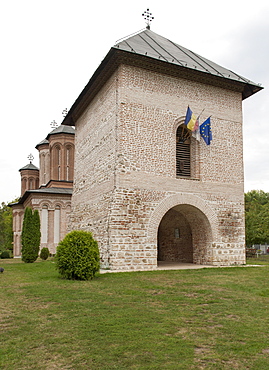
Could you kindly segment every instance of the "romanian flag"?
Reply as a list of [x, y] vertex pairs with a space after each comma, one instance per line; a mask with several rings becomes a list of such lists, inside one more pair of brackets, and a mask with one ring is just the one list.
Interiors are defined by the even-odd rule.
[[191, 130], [192, 131], [194, 131], [194, 129], [197, 119], [195, 115], [193, 113], [189, 107], [188, 107], [186, 115], [184, 124], [188, 127], [187, 128]]
[[210, 145], [211, 139], [212, 141], [212, 137], [211, 126], [210, 117], [208, 117], [200, 127], [200, 134], [203, 138], [207, 145]]
[[195, 123], [194, 127], [192, 131], [194, 131], [198, 130], [199, 126], [199, 116], [198, 116]]
[[200, 137], [199, 122], [199, 115], [197, 119], [194, 127], [192, 136], [197, 140], [200, 141]]

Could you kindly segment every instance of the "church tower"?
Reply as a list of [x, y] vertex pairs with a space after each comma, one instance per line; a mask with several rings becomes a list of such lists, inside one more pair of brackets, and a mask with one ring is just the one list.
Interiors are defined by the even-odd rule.
[[11, 205], [13, 212], [13, 220], [14, 248], [13, 253], [15, 257], [20, 257], [21, 253], [21, 234], [25, 207], [39, 210], [41, 225], [41, 242], [40, 249], [44, 247], [48, 247], [51, 254], [55, 254], [57, 245], [67, 232], [68, 228], [69, 216], [71, 208], [71, 199], [73, 187], [74, 161], [74, 144], [75, 132], [73, 127], [60, 125], [52, 130], [36, 147], [39, 153], [39, 160], [40, 170], [32, 164], [33, 156], [29, 155], [30, 163], [20, 169], [21, 179], [21, 196], [18, 202]]
[[[99, 245], [103, 266], [112, 269], [154, 269], [162, 262], [187, 262], [210, 265], [245, 264], [244, 193], [242, 116], [242, 100], [261, 90], [260, 86], [147, 29], [119, 42], [112, 47], [64, 119], [63, 124], [76, 126], [75, 175], [71, 221], [71, 228], [92, 231]], [[198, 136], [188, 124], [193, 114], [200, 119], [201, 130]], [[189, 108], [192, 113], [188, 120]]]
[[30, 163], [20, 169], [19, 171], [21, 175], [21, 197], [25, 192], [26, 191], [31, 190], [38, 189], [39, 185], [39, 170], [36, 166], [32, 164], [33, 157], [31, 154], [27, 157], [30, 159]]

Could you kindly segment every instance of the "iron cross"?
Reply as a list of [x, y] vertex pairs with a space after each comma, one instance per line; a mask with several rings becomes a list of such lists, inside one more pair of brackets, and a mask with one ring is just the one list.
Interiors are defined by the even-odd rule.
[[150, 29], [150, 25], [152, 21], [155, 18], [151, 15], [153, 14], [149, 12], [149, 9], [147, 9], [142, 15], [146, 21], [147, 26], [145, 27], [148, 29]]

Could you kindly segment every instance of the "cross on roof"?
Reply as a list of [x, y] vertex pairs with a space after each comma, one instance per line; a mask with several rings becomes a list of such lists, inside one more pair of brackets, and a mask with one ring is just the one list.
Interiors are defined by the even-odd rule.
[[66, 107], [62, 112], [63, 117], [66, 117], [67, 113], [68, 113], [68, 109]]
[[30, 164], [31, 164], [34, 158], [34, 156], [30, 153], [27, 158], [30, 162]]
[[53, 129], [57, 128], [58, 126], [57, 122], [54, 120], [53, 120], [50, 125]]
[[149, 9], [147, 9], [142, 15], [146, 21], [147, 26], [145, 27], [148, 29], [150, 29], [150, 24], [154, 18], [152, 15], [153, 14], [149, 12]]

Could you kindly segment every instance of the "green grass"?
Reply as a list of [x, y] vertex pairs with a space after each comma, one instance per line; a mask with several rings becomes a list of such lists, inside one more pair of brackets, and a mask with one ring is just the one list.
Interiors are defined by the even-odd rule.
[[60, 279], [52, 261], [41, 261], [31, 264], [25, 264], [17, 260], [0, 260], [0, 265], [6, 269], [0, 276], [0, 369], [100, 369], [104, 370], [117, 369], [253, 369], [261, 370], [269, 369], [269, 319], [268, 315], [269, 299], [269, 262], [267, 258], [263, 266], [253, 267], [210, 268], [195, 270], [162, 271], [100, 274], [93, 281], [68, 281]]
[[259, 255], [258, 257], [248, 258], [247, 260], [247, 264], [250, 265], [269, 265], [269, 254], [265, 255]]

